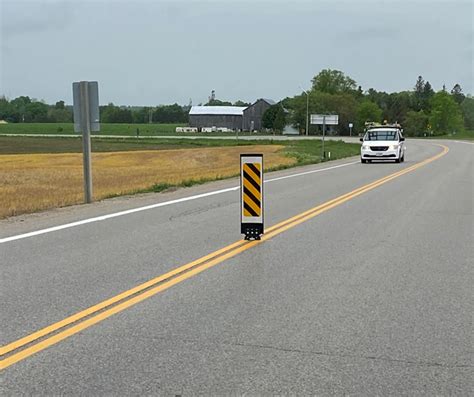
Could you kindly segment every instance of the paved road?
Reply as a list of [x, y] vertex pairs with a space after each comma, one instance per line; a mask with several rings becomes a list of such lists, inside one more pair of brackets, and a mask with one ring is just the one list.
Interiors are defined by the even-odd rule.
[[[305, 222], [293, 224], [261, 243], [238, 247], [241, 252], [196, 275], [172, 279], [173, 286], [53, 344], [54, 336], [44, 336], [52, 344], [4, 369], [0, 390], [1, 395], [36, 394], [164, 394], [244, 394], [469, 395], [473, 386], [472, 327], [473, 203], [473, 144], [456, 142], [439, 142], [449, 147], [449, 153], [418, 168], [409, 168], [443, 151], [433, 142], [409, 141], [406, 164], [361, 164], [352, 159], [268, 174], [266, 188], [266, 220], [268, 227], [398, 171], [407, 170], [393, 179], [386, 179], [321, 210]], [[9, 343], [144, 282], [239, 240], [237, 180], [229, 180], [169, 193], [106, 201], [88, 207], [80, 206], [0, 222], [0, 256], [2, 288], [1, 345]], [[156, 203], [160, 206], [39, 234], [6, 241], [6, 237]], [[185, 200], [191, 196], [217, 191], [221, 193]]]

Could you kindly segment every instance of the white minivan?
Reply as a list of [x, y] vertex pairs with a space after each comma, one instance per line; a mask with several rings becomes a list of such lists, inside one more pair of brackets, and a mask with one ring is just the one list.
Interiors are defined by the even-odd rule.
[[362, 143], [361, 150], [361, 162], [363, 163], [372, 162], [372, 160], [393, 160], [398, 163], [405, 161], [405, 139], [402, 134], [402, 130], [396, 127], [380, 126], [382, 127], [371, 128], [367, 130], [363, 138], [359, 139]]

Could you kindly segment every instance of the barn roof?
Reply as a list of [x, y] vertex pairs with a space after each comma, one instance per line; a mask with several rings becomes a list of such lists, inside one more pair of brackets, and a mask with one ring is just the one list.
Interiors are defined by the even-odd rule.
[[227, 106], [192, 106], [189, 113], [191, 115], [238, 115], [243, 116], [243, 111], [247, 107]]

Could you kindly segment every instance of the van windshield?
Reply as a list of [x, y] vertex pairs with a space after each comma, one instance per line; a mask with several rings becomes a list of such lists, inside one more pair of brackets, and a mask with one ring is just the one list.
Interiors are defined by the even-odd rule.
[[392, 141], [397, 140], [397, 131], [395, 130], [378, 130], [380, 131], [374, 130], [376, 131], [368, 131], [365, 136], [364, 140], [369, 141]]

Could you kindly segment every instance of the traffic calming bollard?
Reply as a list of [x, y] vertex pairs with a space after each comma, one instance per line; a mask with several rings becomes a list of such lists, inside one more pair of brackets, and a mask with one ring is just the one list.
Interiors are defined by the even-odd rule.
[[264, 200], [263, 183], [263, 154], [241, 154], [240, 174], [241, 176], [241, 204], [240, 208], [241, 224], [241, 233], [245, 235], [245, 240], [259, 240], [264, 231], [264, 217], [263, 204]]

